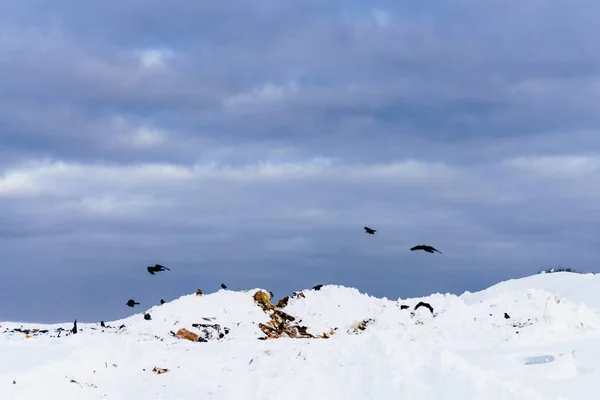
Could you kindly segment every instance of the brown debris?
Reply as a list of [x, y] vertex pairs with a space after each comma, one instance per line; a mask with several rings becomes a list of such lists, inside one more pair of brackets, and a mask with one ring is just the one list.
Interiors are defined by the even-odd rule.
[[254, 295], [253, 297], [254, 299], [264, 311], [273, 309], [276, 307], [270, 302], [270, 298], [269, 294], [263, 291], [257, 291]]
[[196, 292], [197, 297], [198, 296], [201, 296], [203, 293], [201, 289], [199, 287]]
[[[291, 323], [297, 319], [295, 317], [280, 310], [271, 304], [266, 293], [258, 290], [254, 295], [254, 299], [263, 310], [270, 315], [270, 320], [266, 323], [258, 323], [259, 328], [267, 337], [260, 337], [259, 340], [273, 339], [282, 337], [293, 338], [327, 338], [334, 333], [334, 329], [330, 330], [329, 334], [325, 333], [319, 336], [315, 336], [307, 332], [307, 327]], [[278, 307], [283, 308], [279, 305], [284, 301], [286, 305], [288, 298], [287, 296], [278, 303]]]
[[165, 368], [154, 367], [151, 371], [158, 375], [161, 374], [165, 373], [169, 371], [169, 369]]
[[284, 320], [291, 321], [295, 321], [295, 317], [292, 316], [280, 310], [277, 310], [277, 309], [273, 311], [273, 314], [280, 318]]
[[278, 308], [285, 308], [283, 307], [287, 306], [289, 300], [289, 296], [285, 296], [284, 298], [280, 299], [277, 305]]
[[180, 339], [184, 339], [196, 342], [199, 340], [199, 335], [196, 334], [184, 328], [180, 328], [176, 333], [175, 336]]

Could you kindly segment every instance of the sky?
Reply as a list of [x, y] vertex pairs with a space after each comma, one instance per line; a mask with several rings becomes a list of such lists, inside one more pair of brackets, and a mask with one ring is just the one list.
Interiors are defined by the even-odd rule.
[[[222, 281], [234, 291], [259, 287], [273, 291], [276, 298], [319, 284], [340, 284], [389, 299], [480, 290], [501, 280], [527, 276], [558, 265], [584, 271], [597, 270], [600, 214], [600, 54], [597, 49], [599, 3], [592, 1], [360, 1], [274, 0], [205, 2], [141, 0], [95, 2], [23, 0], [4, 3], [0, 19], [0, 313], [0, 320], [48, 322], [114, 320], [202, 288], [206, 294], [217, 290]], [[416, 244], [434, 245], [443, 255], [409, 251]], [[145, 269], [157, 262], [172, 269], [152, 276]], [[138, 311], [124, 305], [131, 298], [142, 303]], [[364, 225], [378, 230], [375, 235], [364, 234]]]

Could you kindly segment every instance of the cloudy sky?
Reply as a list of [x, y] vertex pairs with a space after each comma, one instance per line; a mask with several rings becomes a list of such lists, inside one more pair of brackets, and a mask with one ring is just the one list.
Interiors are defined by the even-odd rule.
[[[598, 268], [600, 208], [600, 70], [598, 1], [497, 0], [407, 1], [227, 0], [210, 2], [140, 0], [89, 2], [77, 0], [3, 2], [0, 24], [0, 320], [45, 321], [116, 319], [132, 312], [124, 303], [132, 297], [147, 307], [197, 290], [212, 292], [223, 282], [233, 289], [264, 287], [279, 297], [320, 283], [350, 285], [375, 296], [394, 298], [480, 290], [500, 280], [524, 276], [558, 265], [589, 272]], [[408, 251], [415, 244], [434, 244], [444, 255]], [[152, 277], [144, 268], [158, 262], [173, 269]], [[365, 224], [378, 230], [374, 236], [364, 234]]]

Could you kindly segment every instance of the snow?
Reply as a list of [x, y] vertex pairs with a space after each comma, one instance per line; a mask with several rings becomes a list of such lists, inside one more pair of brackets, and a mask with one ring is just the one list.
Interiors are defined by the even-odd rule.
[[[122, 320], [105, 322], [109, 327], [101, 328], [98, 323], [78, 323], [78, 334], [56, 333], [57, 328], [72, 329], [72, 322], [52, 325], [0, 322], [0, 400], [57, 399], [270, 399], [446, 399], [545, 399], [597, 399], [596, 389], [600, 373], [600, 282], [596, 275], [558, 272], [502, 282], [480, 292], [459, 295], [435, 294], [422, 298], [387, 300], [360, 293], [357, 289], [331, 285], [324, 286], [319, 290], [302, 290], [304, 297], [291, 297], [282, 311], [296, 318], [292, 323], [306, 326], [315, 337], [327, 332], [329, 338], [282, 338], [257, 340], [265, 335], [258, 325], [270, 322], [270, 311], [264, 312], [252, 297], [260, 288], [239, 292], [223, 290], [200, 296], [190, 294], [165, 304], [146, 309]], [[170, 335], [183, 327], [198, 334], [202, 331], [191, 324], [198, 324], [220, 324], [220, 333], [227, 327], [230, 331], [221, 338], [215, 335], [206, 342], [191, 342]], [[15, 332], [15, 328], [49, 330], [44, 334]], [[421, 300], [434, 307], [434, 314], [424, 307], [413, 310]], [[163, 374], [153, 374], [153, 367], [169, 369]], [[364, 320], [369, 320], [364, 330], [354, 329]], [[145, 311], [153, 317], [148, 321], [143, 318]]]

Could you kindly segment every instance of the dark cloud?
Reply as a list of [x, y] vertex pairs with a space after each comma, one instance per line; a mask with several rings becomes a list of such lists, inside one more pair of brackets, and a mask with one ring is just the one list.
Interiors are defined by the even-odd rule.
[[[0, 319], [108, 319], [126, 315], [122, 300], [135, 296], [147, 303], [227, 282], [229, 287], [263, 286], [279, 294], [320, 283], [340, 283], [392, 298], [480, 289], [500, 279], [526, 275], [559, 264], [583, 270], [594, 268], [600, 192], [598, 85], [599, 57], [596, 47], [598, 4], [589, 0], [572, 2], [517, 1], [365, 2], [276, 1], [207, 3], [139, 1], [93, 3], [33, 0], [10, 3], [0, 15], [0, 252], [5, 257], [0, 272], [0, 302], [19, 296], [22, 304]], [[144, 276], [144, 267], [161, 260], [175, 269], [159, 283]], [[407, 250], [415, 244], [433, 244], [445, 255], [416, 254]], [[364, 224], [379, 229], [374, 238], [363, 233]], [[52, 305], [43, 300], [58, 293], [60, 298]]]

